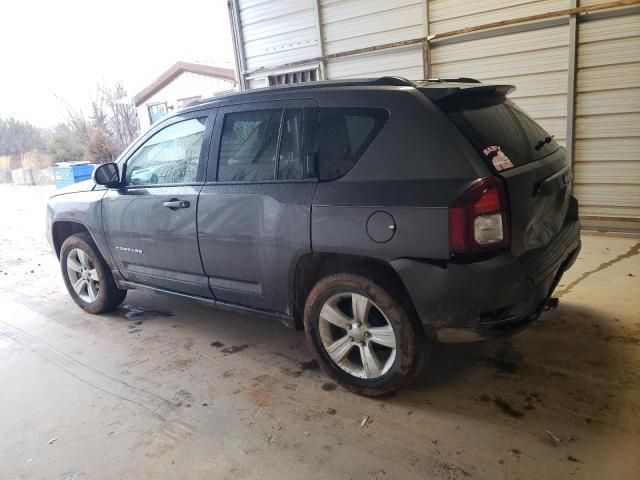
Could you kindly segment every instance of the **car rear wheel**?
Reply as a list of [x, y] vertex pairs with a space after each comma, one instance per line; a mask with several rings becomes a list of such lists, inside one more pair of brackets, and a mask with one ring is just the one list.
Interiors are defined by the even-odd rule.
[[109, 268], [100, 255], [90, 235], [86, 233], [79, 233], [69, 237], [63, 242], [60, 253], [60, 263], [63, 277], [67, 290], [74, 301], [85, 311], [96, 314], [106, 312], [114, 309], [124, 301], [127, 291], [118, 289]]
[[405, 307], [389, 293], [370, 279], [360, 275], [348, 274], [337, 274], [326, 277], [317, 283], [307, 298], [304, 317], [306, 335], [313, 347], [324, 370], [343, 387], [356, 393], [368, 396], [378, 396], [395, 392], [409, 382], [420, 367], [427, 347]]

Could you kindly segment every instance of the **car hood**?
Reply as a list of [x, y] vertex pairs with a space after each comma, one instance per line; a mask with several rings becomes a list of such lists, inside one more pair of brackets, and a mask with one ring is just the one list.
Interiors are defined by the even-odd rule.
[[52, 197], [66, 194], [91, 191], [96, 187], [95, 182], [91, 179], [72, 184], [55, 191], [51, 196]]

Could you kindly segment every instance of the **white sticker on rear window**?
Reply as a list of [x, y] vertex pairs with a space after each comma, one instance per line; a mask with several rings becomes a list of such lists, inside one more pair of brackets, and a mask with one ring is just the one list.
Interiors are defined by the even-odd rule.
[[483, 149], [483, 153], [487, 159], [491, 159], [491, 160], [496, 171], [501, 171], [509, 169], [514, 167], [513, 163], [501, 149], [500, 146], [489, 146]]

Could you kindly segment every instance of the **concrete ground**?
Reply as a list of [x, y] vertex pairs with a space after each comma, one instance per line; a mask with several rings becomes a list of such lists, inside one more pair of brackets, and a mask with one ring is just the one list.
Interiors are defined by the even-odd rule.
[[582, 254], [559, 288], [560, 309], [543, 314], [541, 322], [514, 338], [494, 342], [436, 347], [426, 370], [415, 384], [390, 399], [374, 400], [358, 397], [339, 388], [319, 371], [301, 333], [256, 317], [225, 312], [195, 303], [142, 291], [131, 291], [123, 307], [113, 314], [96, 316], [83, 313], [68, 296], [44, 235], [44, 204], [51, 188], [0, 186], [0, 478], [55, 479], [178, 479], [317, 479], [559, 479], [563, 478], [638, 479], [640, 460], [640, 238], [584, 235]]

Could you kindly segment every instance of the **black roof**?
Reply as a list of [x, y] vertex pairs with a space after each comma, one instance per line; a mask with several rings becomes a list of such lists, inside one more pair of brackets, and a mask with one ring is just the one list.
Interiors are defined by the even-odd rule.
[[[193, 107], [199, 107], [216, 102], [249, 95], [259, 94], [282, 90], [291, 91], [291, 90], [336, 87], [364, 87], [387, 86], [410, 87], [423, 89], [428, 88], [435, 88], [447, 90], [449, 93], [454, 90], [464, 89], [474, 87], [489, 86], [486, 84], [482, 84], [479, 80], [465, 77], [456, 78], [416, 80], [412, 81], [402, 77], [392, 76], [385, 76], [377, 78], [346, 79], [340, 80], [325, 80], [272, 86], [229, 93], [222, 95], [198, 100], [188, 105], [185, 109], [189, 109]], [[508, 91], [512, 91], [516, 87], [500, 85], [504, 87], [508, 87]]]

